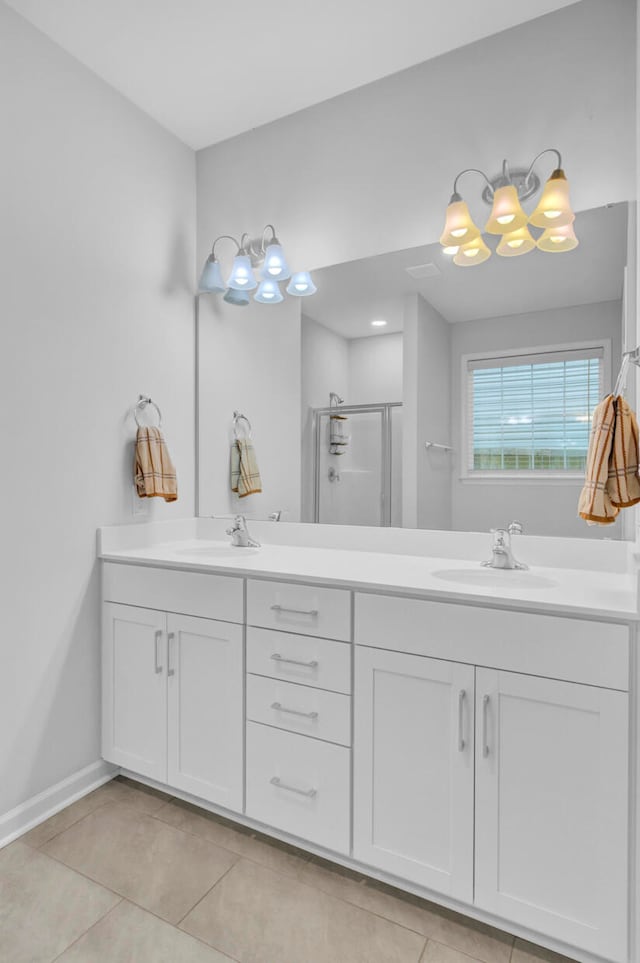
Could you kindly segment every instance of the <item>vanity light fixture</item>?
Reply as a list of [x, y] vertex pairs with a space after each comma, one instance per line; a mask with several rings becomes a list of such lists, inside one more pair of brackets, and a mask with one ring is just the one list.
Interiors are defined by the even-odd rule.
[[[281, 244], [272, 225], [267, 224], [260, 238], [252, 238], [245, 232], [239, 240], [230, 235], [222, 235], [216, 238], [201, 274], [198, 286], [199, 293], [224, 294], [224, 299], [228, 304], [245, 305], [249, 303], [248, 292], [257, 290], [253, 298], [260, 303], [275, 304], [285, 299], [277, 282], [290, 280], [286, 293], [299, 297], [310, 296], [317, 290], [308, 271], [298, 272], [292, 276]], [[223, 239], [230, 240], [235, 246], [236, 251], [228, 278], [224, 282], [220, 262], [216, 255], [216, 245]], [[259, 274], [259, 281], [256, 275], [256, 270]]]
[[[507, 161], [503, 161], [502, 173], [491, 180], [482, 170], [471, 168], [461, 171], [454, 180], [453, 191], [446, 213], [445, 226], [440, 240], [444, 253], [451, 255], [457, 266], [473, 266], [488, 259], [492, 252], [482, 238], [482, 233], [497, 235], [501, 237], [496, 250], [500, 256], [517, 256], [528, 253], [536, 248], [553, 254], [571, 250], [579, 243], [571, 226], [575, 218], [569, 199], [569, 188], [559, 151], [551, 147], [539, 153], [528, 168], [510, 168]], [[491, 206], [491, 212], [482, 232], [473, 221], [468, 206], [458, 191], [458, 183], [461, 177], [469, 173], [476, 173], [483, 177], [486, 183], [482, 196], [483, 201]], [[546, 153], [554, 153], [557, 158], [557, 165], [546, 182], [536, 207], [530, 215], [526, 215], [521, 203], [536, 194], [540, 187], [540, 180], [534, 170], [537, 161]], [[544, 233], [536, 237], [531, 234], [529, 227], [542, 229]]]

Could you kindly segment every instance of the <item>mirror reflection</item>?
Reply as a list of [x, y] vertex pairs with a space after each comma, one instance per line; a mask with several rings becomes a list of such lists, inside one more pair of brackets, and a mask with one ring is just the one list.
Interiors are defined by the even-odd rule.
[[[535, 249], [522, 258], [493, 256], [471, 270], [461, 270], [439, 244], [403, 250], [314, 271], [317, 293], [302, 304], [302, 520], [333, 524], [370, 525], [481, 531], [520, 517], [528, 534], [625, 537], [624, 519], [605, 530], [589, 528], [577, 516], [577, 502], [583, 479], [592, 411], [616, 378], [625, 339], [625, 273], [633, 215], [626, 203], [579, 212], [573, 226], [580, 245], [560, 255]], [[486, 240], [495, 249], [499, 237]]]

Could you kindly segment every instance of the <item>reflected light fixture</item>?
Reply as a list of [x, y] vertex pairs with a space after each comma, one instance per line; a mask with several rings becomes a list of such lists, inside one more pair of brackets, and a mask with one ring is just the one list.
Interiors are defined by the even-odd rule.
[[[575, 217], [569, 201], [569, 188], [559, 151], [554, 148], [542, 150], [527, 168], [510, 168], [508, 162], [504, 159], [501, 174], [491, 179], [481, 170], [474, 168], [465, 169], [456, 176], [440, 241], [444, 253], [453, 256], [454, 263], [459, 266], [472, 266], [485, 262], [493, 253], [481, 237], [484, 232], [500, 236], [496, 251], [499, 255], [507, 257], [525, 254], [537, 248], [544, 251], [561, 252], [573, 249], [579, 243], [571, 227]], [[482, 232], [473, 220], [467, 204], [458, 191], [458, 183], [461, 177], [470, 173], [478, 174], [486, 181], [481, 199], [491, 207], [491, 212]], [[521, 203], [538, 193], [541, 182], [534, 169], [539, 159], [548, 152], [556, 155], [557, 164], [544, 186], [537, 205], [531, 215], [527, 215]], [[543, 235], [531, 235], [530, 227], [542, 229]]]
[[[245, 232], [239, 240], [230, 235], [221, 235], [215, 239], [211, 252], [203, 268], [198, 285], [198, 293], [224, 294], [224, 302], [236, 305], [245, 305], [249, 303], [248, 292], [258, 289], [253, 299], [259, 303], [274, 304], [285, 300], [278, 283], [292, 278], [286, 289], [288, 294], [300, 297], [313, 295], [317, 290], [308, 271], [299, 271], [292, 276], [281, 244], [272, 225], [267, 224], [260, 238], [252, 238]], [[230, 240], [236, 249], [228, 279], [224, 281], [220, 262], [216, 254], [216, 245], [223, 239]], [[248, 295], [242, 298], [235, 295]], [[256, 270], [260, 281], [256, 277]]]
[[371, 321], [371, 326], [378, 327], [386, 326], [388, 321], [380, 319], [379, 320], [375, 320]]
[[285, 299], [280, 290], [278, 282], [270, 279], [265, 279], [260, 284], [254, 298], [257, 301], [261, 303], [268, 303], [273, 304], [281, 302]]
[[507, 234], [503, 234], [496, 249], [496, 253], [501, 256], [518, 256], [527, 253], [535, 248], [536, 242], [531, 234], [526, 223], [524, 226]]
[[560, 253], [572, 250], [578, 246], [579, 242], [574, 232], [573, 223], [566, 224], [568, 225], [550, 227], [546, 229], [537, 241], [537, 247], [541, 250], [550, 253]]

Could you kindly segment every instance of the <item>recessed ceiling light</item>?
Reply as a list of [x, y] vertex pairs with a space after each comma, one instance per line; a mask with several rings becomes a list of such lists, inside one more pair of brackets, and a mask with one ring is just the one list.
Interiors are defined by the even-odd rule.
[[380, 327], [382, 326], [386, 326], [387, 323], [386, 320], [373, 320], [371, 323], [372, 326]]

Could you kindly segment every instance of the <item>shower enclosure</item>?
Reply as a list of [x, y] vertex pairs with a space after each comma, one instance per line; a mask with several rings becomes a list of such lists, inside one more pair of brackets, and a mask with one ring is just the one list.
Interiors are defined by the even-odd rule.
[[402, 486], [402, 403], [383, 403], [366, 405], [344, 405], [313, 409], [314, 451], [314, 489], [313, 520], [319, 523], [379, 526], [402, 526], [401, 494]]

